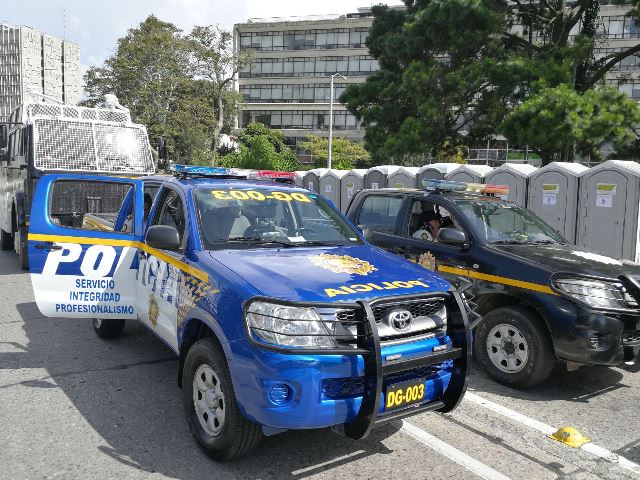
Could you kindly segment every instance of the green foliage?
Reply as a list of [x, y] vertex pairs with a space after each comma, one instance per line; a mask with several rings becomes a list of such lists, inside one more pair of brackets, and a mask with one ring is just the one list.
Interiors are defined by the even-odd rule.
[[[366, 127], [365, 147], [378, 158], [386, 158], [392, 164], [418, 154], [458, 162], [463, 146], [485, 145], [501, 126], [517, 120], [506, 120], [516, 108], [539, 95], [536, 106], [553, 111], [557, 107], [551, 95], [540, 93], [564, 85], [590, 99], [592, 90], [600, 86], [606, 73], [622, 59], [640, 52], [640, 44], [595, 59], [596, 22], [600, 0], [509, 2], [502, 0], [405, 0], [406, 10], [395, 10], [382, 6], [373, 7], [374, 23], [367, 40], [370, 52], [379, 62], [380, 70], [367, 78], [366, 83], [350, 85], [340, 99]], [[620, 122], [613, 120], [615, 127], [605, 128], [606, 135], [598, 134], [594, 138], [607, 141], [630, 137], [621, 133], [620, 128], [629, 132], [633, 124], [622, 122], [632, 120], [631, 107], [623, 96], [601, 93], [600, 98], [616, 103], [608, 108]], [[569, 135], [562, 141], [549, 142], [544, 139], [547, 126], [537, 135], [528, 135], [530, 149], [547, 149], [550, 145], [573, 145], [575, 135]], [[509, 128], [508, 143], [517, 144], [526, 137]], [[581, 131], [592, 131], [591, 122], [584, 119], [584, 124], [575, 128]], [[578, 152], [595, 152], [585, 142]], [[525, 26], [528, 31], [519, 33], [513, 28], [516, 24]], [[569, 36], [577, 24], [580, 28], [574, 40]], [[562, 136], [565, 131], [547, 132], [552, 136]], [[542, 101], [552, 102], [545, 106]]]
[[[162, 21], [151, 15], [135, 28], [130, 29], [124, 37], [119, 39], [116, 51], [103, 65], [89, 68], [84, 78], [87, 97], [83, 104], [93, 106], [102, 103], [105, 94], [114, 93], [123, 105], [130, 109], [133, 121], [146, 124], [153, 147], [158, 136], [166, 137], [170, 158], [177, 162], [203, 161], [203, 152], [210, 151], [205, 157], [214, 158], [216, 134], [230, 130], [238, 109], [239, 97], [227, 83], [221, 86], [203, 74], [194, 51], [196, 45], [192, 36], [186, 36], [172, 23]], [[215, 27], [196, 27], [194, 31], [206, 30]], [[199, 45], [198, 54], [202, 56], [205, 46]]]
[[260, 123], [254, 123], [249, 125], [239, 137], [240, 148], [238, 152], [227, 155], [221, 158], [221, 165], [230, 167], [284, 171], [291, 171], [300, 170], [301, 166], [292, 150], [284, 142], [284, 135], [278, 131], [272, 130]]
[[616, 89], [609, 87], [588, 90], [583, 95], [567, 85], [561, 85], [557, 87], [543, 89], [516, 108], [505, 120], [499, 130], [515, 143], [533, 145], [545, 163], [558, 158], [558, 152], [566, 152], [563, 159], [571, 161], [574, 149], [579, 154], [597, 159], [601, 157], [599, 147], [608, 140], [618, 144], [625, 144], [635, 139], [635, 135], [628, 126], [640, 123], [640, 111], [634, 101]]
[[[363, 168], [370, 166], [370, 155], [361, 144], [355, 142], [345, 138], [339, 137], [332, 140], [332, 168], [345, 170], [349, 170], [356, 167]], [[313, 157], [315, 162], [315, 166], [321, 168], [326, 167], [328, 156], [328, 137], [309, 136], [306, 141], [299, 143], [300, 147], [310, 152]]]

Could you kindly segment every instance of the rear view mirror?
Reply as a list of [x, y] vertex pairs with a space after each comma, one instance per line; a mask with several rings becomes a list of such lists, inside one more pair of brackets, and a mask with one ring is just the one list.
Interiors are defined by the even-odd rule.
[[180, 236], [178, 231], [175, 227], [166, 225], [155, 225], [148, 228], [145, 239], [147, 245], [153, 248], [164, 250], [170, 250], [172, 251], [179, 250], [180, 246]]
[[466, 235], [464, 231], [454, 228], [441, 228], [438, 233], [437, 239], [438, 243], [454, 246], [461, 247], [468, 247], [468, 240]]

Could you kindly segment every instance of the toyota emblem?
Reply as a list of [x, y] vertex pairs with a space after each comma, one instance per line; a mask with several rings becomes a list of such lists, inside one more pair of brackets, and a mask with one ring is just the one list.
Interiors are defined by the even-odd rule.
[[387, 317], [388, 323], [393, 329], [397, 331], [402, 332], [408, 331], [411, 327], [413, 317], [410, 311], [402, 309], [397, 309], [390, 311]]

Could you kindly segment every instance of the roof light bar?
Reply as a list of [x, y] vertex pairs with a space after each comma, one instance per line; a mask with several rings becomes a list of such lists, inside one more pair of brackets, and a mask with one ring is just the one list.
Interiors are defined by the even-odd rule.
[[441, 191], [453, 191], [460, 192], [464, 191], [476, 193], [480, 193], [496, 195], [509, 195], [509, 186], [505, 185], [483, 184], [462, 182], [454, 181], [429, 179], [422, 182], [425, 189], [432, 191], [438, 190]]
[[171, 166], [171, 171], [176, 175], [187, 177], [188, 176], [225, 177], [231, 177], [244, 178], [258, 180], [268, 180], [284, 182], [293, 182], [295, 178], [295, 172], [274, 171], [262, 170], [241, 169], [218, 167], [195, 166], [175, 164]]
[[225, 176], [234, 175], [235, 173], [232, 169], [221, 167], [214, 167], [196, 166], [177, 164], [173, 164], [170, 168], [173, 173], [178, 174], [184, 175], [205, 176]]

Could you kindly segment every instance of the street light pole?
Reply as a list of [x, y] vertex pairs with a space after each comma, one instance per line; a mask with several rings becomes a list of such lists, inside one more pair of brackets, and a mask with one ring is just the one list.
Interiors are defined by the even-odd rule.
[[330, 85], [330, 99], [329, 122], [328, 152], [327, 166], [328, 170], [332, 168], [332, 151], [333, 129], [333, 110], [334, 88], [334, 77], [339, 76], [346, 80], [348, 79], [339, 73], [335, 73], [331, 76]]

